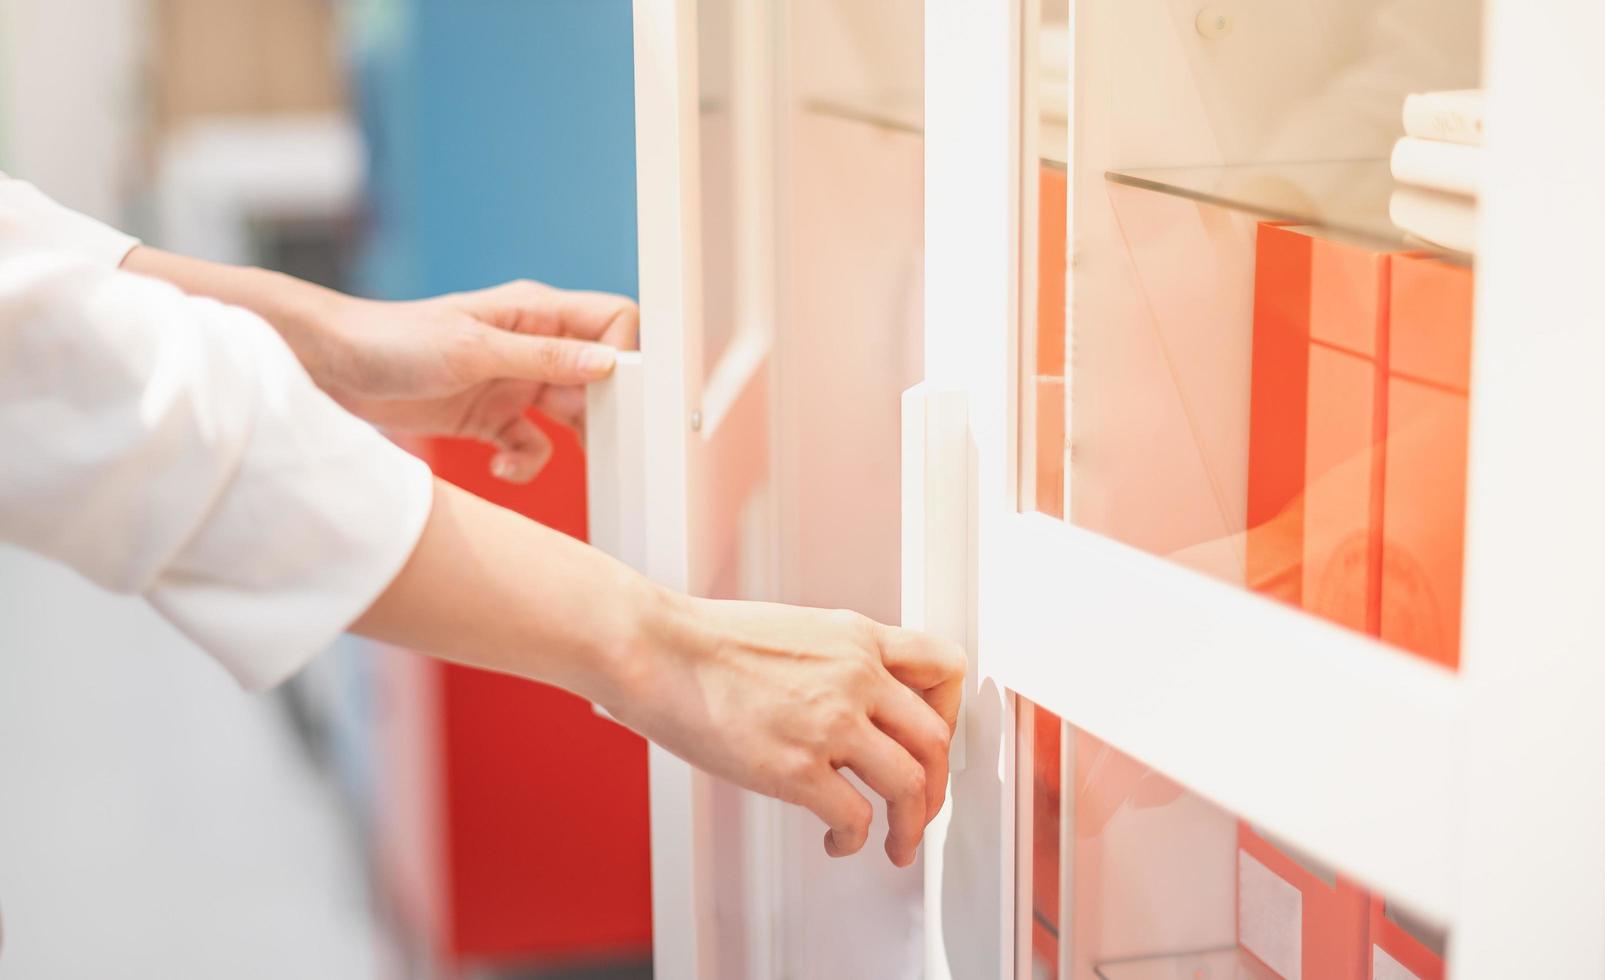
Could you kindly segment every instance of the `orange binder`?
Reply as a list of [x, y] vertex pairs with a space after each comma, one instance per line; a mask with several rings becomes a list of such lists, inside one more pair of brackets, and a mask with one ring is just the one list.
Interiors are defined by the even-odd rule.
[[1248, 585], [1330, 620], [1375, 636], [1380, 626], [1382, 471], [1378, 450], [1384, 429], [1385, 413], [1389, 265], [1387, 254], [1314, 236], [1304, 229], [1265, 223], [1258, 229], [1251, 369], [1247, 563]]
[[1451, 668], [1459, 661], [1468, 428], [1468, 410], [1473, 288], [1473, 271], [1425, 256], [1394, 256], [1392, 267], [1390, 345], [1380, 634], [1384, 640]]

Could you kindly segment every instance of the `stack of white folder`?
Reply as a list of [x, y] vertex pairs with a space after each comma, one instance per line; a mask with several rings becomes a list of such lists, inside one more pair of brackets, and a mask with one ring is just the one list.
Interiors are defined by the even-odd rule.
[[1403, 111], [1405, 135], [1395, 146], [1391, 160], [1392, 175], [1399, 184], [1390, 201], [1390, 218], [1400, 229], [1431, 244], [1467, 253], [1475, 252], [1476, 203], [1480, 190], [1481, 148], [1483, 132], [1483, 94], [1480, 89], [1412, 94], [1406, 98]]

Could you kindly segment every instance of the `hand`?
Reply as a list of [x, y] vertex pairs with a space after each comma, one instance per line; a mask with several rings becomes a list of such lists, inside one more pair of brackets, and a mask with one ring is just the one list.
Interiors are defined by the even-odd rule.
[[856, 853], [866, 841], [872, 812], [869, 802], [837, 770], [849, 767], [888, 804], [889, 830], [884, 849], [896, 866], [912, 864], [925, 827], [943, 804], [948, 774], [948, 751], [957, 716], [965, 659], [956, 646], [933, 637], [883, 625], [853, 613], [747, 602], [704, 600], [675, 596], [660, 600], [667, 608], [633, 660], [635, 674], [621, 685], [619, 703], [606, 705], [623, 722], [698, 767], [752, 790], [807, 807], [829, 825], [824, 847], [832, 857]]
[[606, 377], [614, 366], [613, 350], [636, 347], [639, 311], [627, 298], [603, 293], [567, 291], [528, 281], [416, 302], [388, 303], [357, 299], [275, 272], [226, 266], [138, 245], [122, 260], [124, 270], [165, 280], [194, 295], [210, 297], [257, 312], [281, 334], [316, 383], [349, 410], [376, 424], [413, 433], [477, 438], [499, 447], [491, 465], [495, 475], [515, 483], [533, 479], [551, 456], [551, 442], [524, 414], [533, 407], [569, 425], [579, 426], [585, 399], [578, 386]]
[[635, 348], [639, 319], [635, 304], [623, 297], [602, 293], [565, 291], [534, 282], [517, 282], [491, 289], [407, 303], [386, 303], [345, 298], [324, 308], [314, 328], [285, 333], [321, 387], [354, 413], [378, 425], [407, 432], [475, 438], [499, 448], [491, 463], [493, 475], [513, 483], [532, 481], [552, 456], [551, 440], [525, 414], [533, 408], [576, 428], [583, 424], [584, 384], [606, 377], [613, 370], [615, 349]]

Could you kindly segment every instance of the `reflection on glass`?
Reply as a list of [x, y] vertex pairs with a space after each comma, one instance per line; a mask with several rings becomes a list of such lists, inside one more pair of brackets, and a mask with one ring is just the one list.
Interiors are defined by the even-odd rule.
[[[1033, 885], [1038, 913], [1051, 906], [1058, 923], [1058, 860], [1070, 861], [1070, 980], [1289, 980], [1443, 980], [1445, 935], [1289, 843], [1266, 834], [1149, 767], [1082, 732], [1068, 732], [1070, 797], [1063, 810], [1071, 821], [1072, 853], [1060, 855], [1058, 754], [1061, 725], [1052, 718], [1055, 774], [1051, 781], [1039, 775], [1032, 782]], [[1057, 977], [1058, 936], [1033, 938], [1033, 977]], [[1039, 729], [1031, 747], [1040, 753], [1045, 737]], [[1054, 839], [1050, 850], [1041, 848], [1043, 831]]]
[[736, 126], [733, 99], [735, 93], [734, 0], [703, 0], [698, 5], [699, 120], [701, 167], [701, 222], [703, 302], [703, 360], [705, 375], [717, 364], [735, 332], [738, 276], [736, 248], [737, 185]]
[[1255, 163], [1218, 166], [1127, 169], [1108, 173], [1110, 181], [1246, 211], [1259, 218], [1320, 228], [1388, 251], [1409, 248], [1440, 252], [1448, 260], [1467, 264], [1471, 258], [1462, 249], [1434, 246], [1415, 237], [1394, 223], [1392, 204], [1401, 187], [1392, 177], [1387, 159]]
[[[1386, 158], [1402, 131], [1406, 93], [1477, 85], [1481, 6], [1471, 0], [1315, 0], [1306, 4], [1195, 5], [1173, 0], [1144, 4], [1094, 0], [1076, 7], [1076, 31], [1061, 31], [1048, 14], [1032, 36], [1043, 78], [1037, 134], [1043, 157], [1027, 187], [1024, 293], [1019, 404], [1021, 504], [1268, 596], [1449, 667], [1458, 665], [1473, 273], [1466, 256], [1421, 247], [1392, 224], [1388, 208], [1397, 188]], [[1073, 110], [1054, 116], [1052, 69], [1074, 67]], [[1095, 28], [1100, 44], [1071, 59], [1070, 40]], [[1074, 120], [1073, 141], [1055, 144], [1054, 119]], [[1073, 165], [1064, 166], [1049, 146], [1075, 147]]]
[[1093, 321], [1077, 337], [1072, 521], [1452, 667], [1458, 663], [1473, 272], [1426, 255], [1382, 250], [1138, 189], [1114, 187], [1110, 196], [1129, 245], [1136, 309], [1127, 313], [1141, 328], [1115, 331]]
[[1068, 138], [1070, 46], [1069, 13], [1067, 0], [1043, 0], [1027, 62], [1039, 80], [1033, 95], [1037, 118], [1036, 156], [1026, 164], [1034, 186], [1035, 211], [1025, 223], [1026, 253], [1037, 255], [1034, 269], [1028, 262], [1024, 290], [1035, 298], [1025, 318], [1027, 328], [1020, 347], [1023, 368], [1020, 392], [1023, 474], [1027, 478], [1020, 497], [1035, 510], [1058, 518], [1064, 515], [1064, 471], [1068, 445], [1065, 438], [1066, 356], [1066, 303], [1068, 184]]
[[1029, 771], [1022, 768], [1019, 774], [1023, 790], [1029, 794], [1028, 810], [1022, 812], [1020, 844], [1029, 848], [1028, 855], [1022, 852], [1020, 874], [1029, 876], [1030, 908], [1020, 908], [1016, 914], [1029, 915], [1027, 948], [1021, 955], [1029, 958], [1031, 980], [1056, 980], [1059, 976], [1061, 912], [1060, 886], [1062, 806], [1062, 738], [1066, 729], [1056, 715], [1021, 698], [1018, 737], [1030, 749], [1019, 756], [1030, 760]]

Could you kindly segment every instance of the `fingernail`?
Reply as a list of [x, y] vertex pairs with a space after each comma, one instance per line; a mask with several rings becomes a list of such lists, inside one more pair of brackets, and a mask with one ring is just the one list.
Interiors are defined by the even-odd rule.
[[516, 466], [512, 460], [503, 456], [496, 456], [491, 463], [491, 469], [492, 475], [499, 479], [506, 480], [511, 480], [516, 473]]
[[588, 347], [580, 354], [579, 361], [581, 369], [588, 373], [602, 374], [612, 369], [616, 362], [616, 353], [614, 349], [608, 346], [599, 344]]

